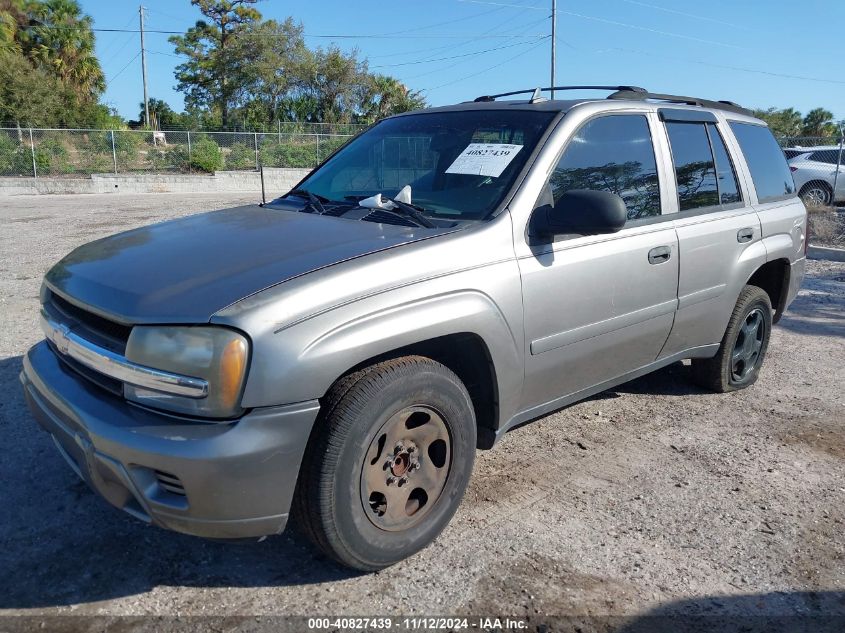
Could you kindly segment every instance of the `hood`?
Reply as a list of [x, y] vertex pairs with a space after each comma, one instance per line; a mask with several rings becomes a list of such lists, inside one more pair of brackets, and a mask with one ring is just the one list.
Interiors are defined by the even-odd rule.
[[50, 288], [111, 318], [127, 323], [206, 323], [215, 312], [245, 297], [295, 277], [347, 260], [444, 233], [451, 229], [421, 229], [328, 217], [254, 205], [190, 216], [121, 233], [78, 247], [46, 273], [45, 281]]

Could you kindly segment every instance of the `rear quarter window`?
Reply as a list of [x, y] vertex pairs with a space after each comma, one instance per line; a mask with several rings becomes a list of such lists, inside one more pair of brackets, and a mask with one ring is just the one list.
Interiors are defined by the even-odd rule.
[[736, 122], [731, 122], [730, 127], [736, 137], [749, 168], [756, 191], [759, 202], [764, 202], [795, 194], [795, 184], [784, 154], [771, 132], [766, 126]]

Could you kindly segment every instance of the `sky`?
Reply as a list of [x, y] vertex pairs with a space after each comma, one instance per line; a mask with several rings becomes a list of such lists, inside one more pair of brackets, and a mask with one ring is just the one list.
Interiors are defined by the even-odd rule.
[[[840, 42], [832, 25], [845, 25], [845, 0], [709, 0], [703, 3], [686, 0], [557, 0], [557, 85], [602, 84], [643, 86], [650, 91], [731, 100], [749, 108], [794, 107], [804, 113], [817, 106], [832, 110], [837, 120], [845, 118], [845, 85]], [[264, 17], [282, 20], [289, 16], [303, 24], [309, 47], [336, 45], [369, 60], [370, 71], [393, 75], [412, 89], [422, 90], [431, 106], [467, 100], [485, 94], [550, 85], [551, 0], [263, 0], [256, 5]], [[145, 0], [147, 65], [149, 96], [167, 101], [178, 112], [185, 105], [181, 93], [175, 90], [174, 68], [181, 62], [165, 35], [151, 31], [184, 31], [202, 17], [188, 0]], [[142, 89], [139, 33], [97, 32], [97, 51], [108, 82], [104, 100], [126, 118], [138, 118]], [[130, 0], [81, 0], [84, 11], [93, 17], [97, 29], [138, 29], [138, 5]]]

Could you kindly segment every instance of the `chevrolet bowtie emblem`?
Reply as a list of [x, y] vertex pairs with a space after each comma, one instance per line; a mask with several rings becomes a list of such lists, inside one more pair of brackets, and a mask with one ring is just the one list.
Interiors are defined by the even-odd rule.
[[69, 347], [69, 340], [70, 328], [62, 323], [52, 327], [53, 333], [52, 339], [58, 350], [63, 354], [67, 354]]

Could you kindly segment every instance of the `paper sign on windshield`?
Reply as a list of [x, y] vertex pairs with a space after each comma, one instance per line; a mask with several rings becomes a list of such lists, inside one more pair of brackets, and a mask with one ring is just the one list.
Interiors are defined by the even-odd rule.
[[506, 144], [470, 143], [447, 169], [445, 173], [476, 175], [499, 177], [523, 146], [524, 145]]

